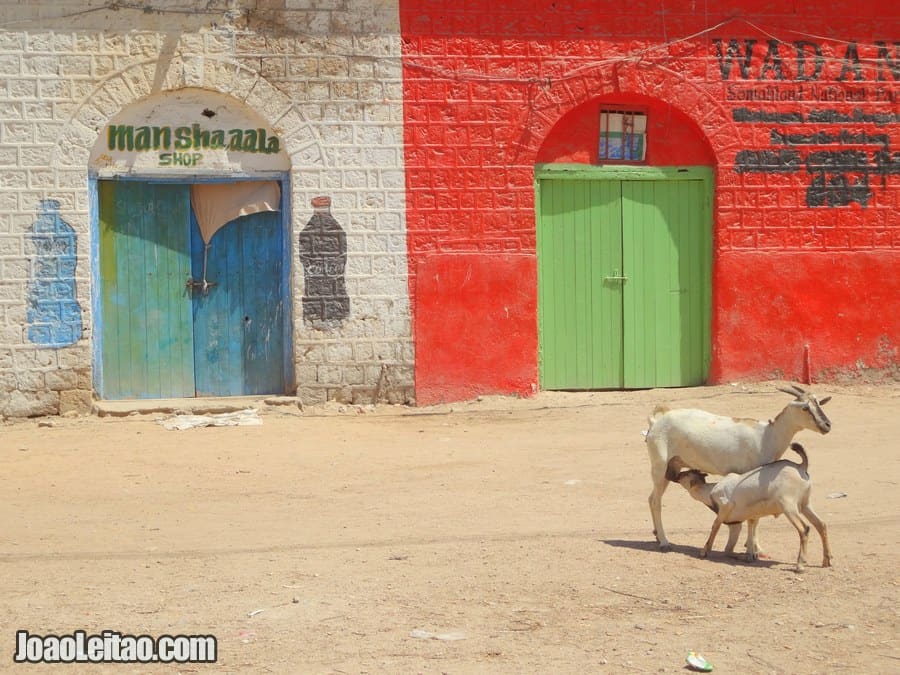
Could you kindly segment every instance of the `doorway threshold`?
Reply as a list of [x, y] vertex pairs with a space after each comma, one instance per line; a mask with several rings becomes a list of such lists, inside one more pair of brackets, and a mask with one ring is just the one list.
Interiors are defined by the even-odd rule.
[[300, 407], [301, 403], [299, 397], [282, 395], [256, 395], [252, 396], [210, 397], [159, 399], [95, 400], [92, 405], [92, 414], [101, 417], [122, 417], [141, 414], [217, 414], [234, 412], [251, 408], [261, 408], [265, 406], [291, 405]]

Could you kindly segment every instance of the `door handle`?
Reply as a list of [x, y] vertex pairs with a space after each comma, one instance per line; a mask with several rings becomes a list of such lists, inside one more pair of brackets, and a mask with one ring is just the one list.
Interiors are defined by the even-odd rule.
[[620, 276], [618, 270], [614, 270], [614, 275], [610, 276], [605, 276], [603, 281], [621, 281], [623, 282], [628, 280], [628, 276]]

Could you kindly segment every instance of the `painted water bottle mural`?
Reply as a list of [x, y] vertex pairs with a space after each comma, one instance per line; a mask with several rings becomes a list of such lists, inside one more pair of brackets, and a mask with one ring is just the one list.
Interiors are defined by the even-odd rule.
[[77, 244], [74, 229], [59, 216], [59, 202], [55, 200], [41, 200], [40, 205], [40, 214], [27, 235], [31, 244], [32, 264], [27, 289], [27, 335], [31, 342], [42, 347], [62, 347], [75, 344], [82, 336], [82, 313], [76, 298], [75, 273], [77, 254]]
[[345, 270], [347, 254], [347, 241], [346, 234], [331, 213], [331, 198], [326, 196], [312, 198], [313, 214], [308, 223], [299, 235], [299, 256], [304, 268], [305, 288], [303, 298], [303, 312], [304, 320], [314, 325], [324, 323], [328, 327], [347, 318], [350, 312], [349, 299], [345, 287]]

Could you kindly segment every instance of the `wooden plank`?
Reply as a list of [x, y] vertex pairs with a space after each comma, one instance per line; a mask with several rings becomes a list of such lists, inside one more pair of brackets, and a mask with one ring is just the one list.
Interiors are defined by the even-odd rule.
[[[194, 336], [194, 359], [196, 392], [198, 396], [240, 395], [237, 355], [232, 351], [236, 340], [230, 332], [234, 325], [236, 313], [240, 311], [235, 303], [229, 303], [234, 274], [229, 256], [236, 230], [233, 224], [224, 226], [213, 235], [206, 252], [206, 281], [216, 283], [205, 292], [200, 288], [195, 288], [192, 293], [192, 313]], [[195, 220], [192, 215], [191, 240], [192, 278], [201, 282], [204, 277], [204, 244]]]
[[547, 389], [564, 388], [568, 382], [566, 357], [569, 349], [566, 332], [559, 328], [567, 324], [566, 281], [563, 269], [567, 254], [564, 218], [570, 206], [566, 201], [567, 193], [557, 181], [541, 181], [541, 209], [539, 225], [540, 231], [538, 257], [539, 283], [539, 305], [543, 318], [540, 328], [539, 340], [543, 357], [540, 376], [542, 386]]
[[282, 297], [282, 280], [283, 268], [281, 214], [276, 212], [264, 212], [245, 218], [243, 249], [243, 265], [245, 280], [242, 289], [245, 315], [242, 319], [243, 337], [242, 360], [245, 394], [285, 393], [284, 350], [284, 303], [286, 299]]
[[660, 284], [668, 284], [668, 271], [665, 267], [669, 252], [668, 247], [660, 236], [664, 228], [653, 192], [654, 182], [626, 181], [623, 185], [623, 233], [625, 266], [630, 277], [625, 293], [624, 340], [625, 382], [627, 387], [640, 387], [663, 386], [668, 383], [660, 380], [659, 373], [667, 368], [667, 364], [659, 361], [657, 333], [659, 327], [669, 325], [667, 313], [671, 310], [667, 298], [660, 298]]
[[99, 328], [101, 346], [102, 378], [99, 384], [99, 392], [102, 398], [119, 398], [120, 394], [122, 366], [120, 362], [119, 335], [120, 322], [127, 316], [127, 305], [121, 297], [118, 285], [118, 249], [116, 245], [116, 225], [115, 184], [105, 181], [99, 181], [98, 185], [99, 229], [100, 305], [96, 324]]
[[[136, 229], [133, 237], [129, 239], [129, 255], [127, 263], [132, 271], [129, 275], [131, 306], [133, 310], [132, 331], [141, 330], [141, 336], [135, 335], [130, 344], [133, 373], [141, 375], [132, 385], [141, 392], [136, 396], [153, 398], [162, 397], [165, 389], [163, 383], [170, 378], [171, 359], [166, 358], [167, 345], [162, 345], [163, 337], [169, 342], [168, 320], [175, 307], [167, 296], [168, 266], [164, 247], [170, 238], [169, 231], [176, 228], [169, 226], [168, 209], [160, 204], [157, 198], [157, 187], [137, 184], [144, 192], [142, 200], [135, 200], [136, 204], [144, 203], [143, 220], [135, 221]], [[136, 270], [144, 270], [140, 277]]]
[[185, 283], [190, 271], [189, 236], [190, 199], [188, 185], [147, 185], [152, 194], [157, 216], [155, 222], [146, 224], [153, 229], [146, 238], [153, 241], [153, 259], [159, 267], [151, 282], [156, 289], [156, 312], [160, 325], [159, 333], [148, 332], [148, 344], [157, 359], [160, 376], [158, 395], [162, 397], [178, 397], [191, 396], [194, 392], [193, 369], [193, 343], [190, 300], [185, 291]]
[[592, 379], [592, 388], [621, 388], [624, 382], [623, 341], [623, 300], [626, 281], [609, 277], [624, 276], [622, 253], [621, 208], [621, 189], [619, 181], [591, 181], [594, 237], [592, 247], [593, 254], [591, 269], [593, 275], [591, 279], [593, 323], [591, 335], [595, 353], [594, 359], [595, 363]]

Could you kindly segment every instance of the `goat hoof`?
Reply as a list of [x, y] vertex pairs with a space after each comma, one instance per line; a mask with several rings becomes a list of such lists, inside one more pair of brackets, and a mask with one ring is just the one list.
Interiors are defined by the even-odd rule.
[[659, 550], [662, 552], [671, 552], [672, 548], [671, 544], [668, 543], [662, 544], [662, 542], [659, 546]]

